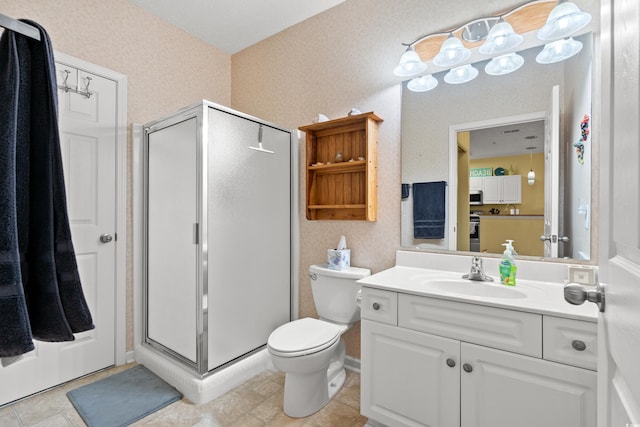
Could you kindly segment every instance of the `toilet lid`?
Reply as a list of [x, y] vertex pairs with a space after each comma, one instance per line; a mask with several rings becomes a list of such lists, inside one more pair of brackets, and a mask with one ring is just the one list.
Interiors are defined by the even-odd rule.
[[282, 325], [272, 332], [268, 339], [268, 346], [273, 350], [280, 354], [294, 356], [316, 352], [331, 346], [340, 338], [341, 330], [339, 326], [327, 322], [312, 318], [304, 318]]

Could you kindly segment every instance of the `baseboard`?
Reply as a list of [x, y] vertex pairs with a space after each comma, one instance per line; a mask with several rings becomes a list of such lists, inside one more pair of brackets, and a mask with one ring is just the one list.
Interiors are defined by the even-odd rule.
[[132, 363], [136, 361], [135, 356], [135, 351], [129, 351], [125, 353], [125, 364], [127, 364]]
[[360, 373], [361, 363], [360, 359], [357, 359], [351, 356], [346, 355], [345, 360], [345, 368], [355, 372]]

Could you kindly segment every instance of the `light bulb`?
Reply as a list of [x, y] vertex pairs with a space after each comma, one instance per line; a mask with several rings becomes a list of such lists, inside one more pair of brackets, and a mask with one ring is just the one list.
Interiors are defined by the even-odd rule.
[[461, 41], [452, 34], [444, 41], [438, 54], [433, 59], [434, 65], [441, 67], [448, 67], [456, 65], [468, 59], [471, 55], [471, 51], [463, 45]]
[[512, 53], [510, 54], [504, 55], [493, 58], [485, 67], [485, 72], [490, 75], [498, 76], [499, 75], [504, 75], [515, 71], [519, 69], [524, 63], [524, 58], [516, 53]]
[[528, 185], [534, 185], [535, 181], [535, 172], [532, 170], [530, 170], [527, 175], [527, 179]]
[[407, 85], [407, 87], [410, 91], [417, 92], [425, 92], [434, 89], [438, 84], [438, 80], [434, 78], [431, 74], [412, 79]]
[[460, 84], [468, 82], [476, 78], [478, 74], [478, 70], [470, 64], [466, 65], [462, 66], [451, 69], [444, 77], [445, 82], [451, 84]]
[[401, 77], [409, 77], [417, 75], [422, 73], [426, 70], [427, 66], [421, 59], [419, 55], [411, 47], [405, 52], [404, 52], [400, 60], [399, 64], [394, 70], [394, 75]]

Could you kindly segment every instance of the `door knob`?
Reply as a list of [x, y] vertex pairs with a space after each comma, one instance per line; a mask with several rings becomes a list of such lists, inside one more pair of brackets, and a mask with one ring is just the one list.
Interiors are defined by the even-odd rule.
[[100, 235], [99, 240], [103, 243], [108, 243], [112, 241], [113, 239], [113, 237], [109, 234], [105, 234], [107, 233]]
[[468, 373], [471, 373], [473, 370], [473, 368], [471, 364], [466, 363], [464, 364], [463, 365], [463, 370]]
[[604, 312], [605, 306], [605, 298], [604, 291], [601, 285], [597, 284], [595, 289], [591, 290], [586, 290], [583, 286], [576, 283], [570, 283], [564, 286], [564, 297], [566, 301], [574, 305], [580, 305], [587, 301], [592, 302], [598, 305], [600, 312]]
[[569, 241], [569, 237], [565, 236], [551, 235], [547, 236], [545, 235], [541, 235], [540, 238], [541, 241], [549, 241], [553, 243], [558, 243], [556, 242], [560, 241], [565, 243]]

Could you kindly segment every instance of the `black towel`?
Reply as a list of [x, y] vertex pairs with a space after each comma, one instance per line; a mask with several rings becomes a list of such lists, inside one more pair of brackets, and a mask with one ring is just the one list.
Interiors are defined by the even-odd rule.
[[[35, 22], [24, 20], [29, 24], [38, 28], [41, 34], [41, 42], [5, 30], [0, 55], [2, 67], [17, 62], [17, 86], [10, 86], [6, 82], [0, 90], [0, 99], [12, 99], [17, 112], [15, 121], [0, 124], [3, 128], [2, 135], [15, 140], [15, 171], [14, 182], [3, 182], [0, 192], [4, 193], [6, 187], [11, 187], [15, 195], [16, 220], [22, 284], [33, 338], [45, 341], [69, 341], [74, 339], [73, 333], [88, 330], [94, 327], [82, 289], [77, 268], [68, 219], [58, 127], [55, 67], [51, 43], [46, 31]], [[24, 320], [10, 318], [4, 319], [5, 314], [3, 310], [0, 314], [1, 341], [14, 330], [20, 330], [20, 339], [26, 341]], [[13, 356], [18, 354], [11, 344], [0, 342], [0, 356]], [[23, 345], [17, 345], [25, 351], [30, 351]]]
[[440, 181], [441, 182], [413, 183], [413, 202], [414, 238], [421, 239], [443, 239], [445, 235], [445, 196], [446, 182]]
[[[16, 138], [18, 110], [19, 67], [15, 37], [10, 30], [5, 30], [0, 41], [0, 222], [0, 357], [16, 356], [34, 349], [22, 282], [18, 234], [18, 205], [16, 189], [16, 157], [17, 153]], [[19, 206], [23, 213], [24, 206]]]
[[401, 198], [404, 199], [408, 198], [410, 194], [410, 188], [409, 184], [403, 183], [401, 185]]

